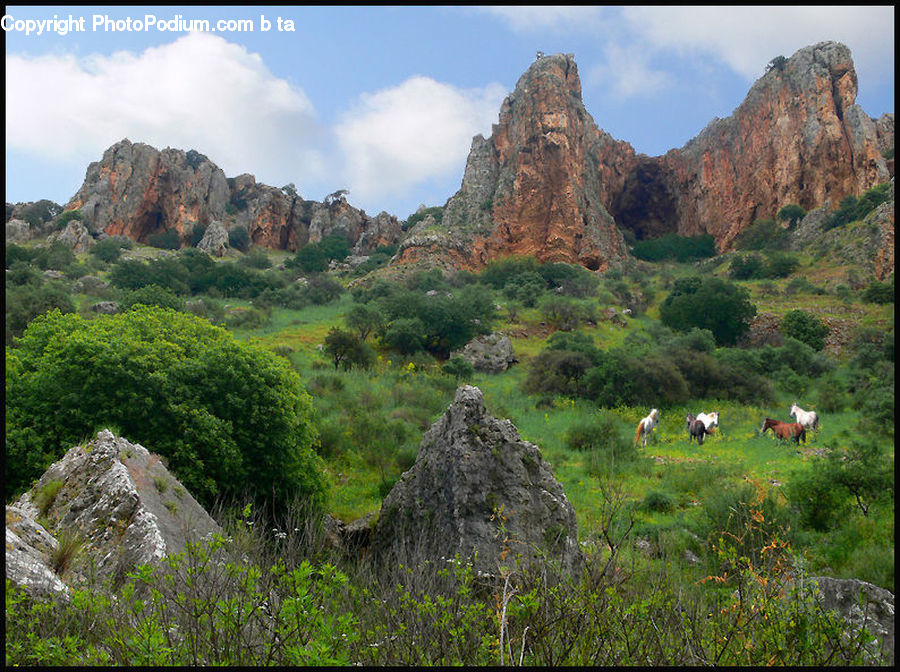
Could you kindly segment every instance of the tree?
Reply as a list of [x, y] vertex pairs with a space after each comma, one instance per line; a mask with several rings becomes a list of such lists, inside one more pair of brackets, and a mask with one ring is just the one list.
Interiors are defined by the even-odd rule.
[[332, 326], [324, 341], [324, 350], [331, 358], [336, 371], [340, 365], [344, 370], [348, 370], [355, 364], [364, 368], [368, 368], [374, 359], [374, 354], [370, 347], [354, 333]]
[[794, 227], [806, 214], [806, 211], [800, 206], [796, 204], [788, 204], [781, 208], [778, 212], [776, 216], [778, 220], [788, 222], [790, 227]]
[[365, 341], [370, 333], [377, 330], [383, 326], [384, 322], [384, 317], [380, 310], [373, 306], [366, 304], [355, 304], [348, 312], [345, 316], [345, 321], [348, 327], [356, 331], [360, 339]]
[[229, 233], [228, 238], [230, 246], [242, 252], [247, 252], [250, 248], [251, 242], [249, 233], [246, 228], [238, 226], [232, 229]]
[[171, 470], [203, 505], [209, 506], [219, 497], [254, 496], [264, 503], [284, 504], [299, 495], [315, 506], [323, 505], [326, 485], [318, 457], [312, 452], [316, 439], [311, 398], [303, 389], [299, 376], [282, 357], [235, 339], [229, 332], [198, 317], [156, 307], [140, 306], [126, 313], [89, 319], [53, 311], [33, 321], [15, 349], [7, 349], [7, 397], [5, 482], [12, 493], [24, 489], [69, 448], [101, 428], [112, 425], [128, 440], [139, 442], [166, 459]]
[[749, 329], [750, 321], [756, 314], [756, 307], [751, 302], [747, 290], [727, 281], [714, 277], [702, 279], [696, 276], [676, 280], [672, 291], [660, 305], [660, 318], [663, 324], [676, 331], [687, 331], [694, 327], [708, 330], [713, 333], [718, 345], [732, 345]]
[[825, 343], [825, 338], [829, 332], [828, 327], [815, 315], [799, 309], [794, 309], [785, 314], [781, 321], [779, 328], [782, 334], [796, 339], [808, 345], [817, 351], [823, 350]]

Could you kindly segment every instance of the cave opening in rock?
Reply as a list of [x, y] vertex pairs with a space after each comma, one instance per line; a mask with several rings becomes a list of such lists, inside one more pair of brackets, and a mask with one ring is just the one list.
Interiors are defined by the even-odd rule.
[[654, 162], [649, 161], [638, 164], [625, 180], [622, 191], [613, 199], [612, 214], [619, 226], [633, 232], [637, 240], [659, 237], [668, 233], [678, 232], [678, 224], [676, 210], [676, 202], [668, 185], [671, 180], [666, 170]]

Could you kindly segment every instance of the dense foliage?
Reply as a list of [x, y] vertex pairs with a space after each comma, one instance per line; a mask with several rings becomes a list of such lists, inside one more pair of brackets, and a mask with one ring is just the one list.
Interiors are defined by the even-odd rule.
[[639, 259], [656, 262], [666, 260], [671, 260], [682, 262], [712, 257], [716, 254], [715, 242], [713, 236], [706, 234], [698, 236], [681, 236], [674, 233], [670, 233], [657, 238], [642, 240], [635, 243], [632, 249], [632, 254]]
[[321, 504], [324, 488], [319, 462], [313, 451], [316, 435], [311, 418], [311, 402], [296, 373], [275, 355], [236, 341], [228, 332], [201, 319], [170, 310], [139, 306], [130, 312], [88, 320], [54, 311], [32, 322], [15, 349], [7, 349], [6, 410], [7, 449], [4, 472], [7, 488], [13, 492], [24, 489], [67, 449], [108, 424], [132, 440], [145, 443], [167, 459], [170, 468], [200, 501], [209, 506], [217, 496], [251, 494], [282, 500], [299, 494]]
[[663, 324], [677, 331], [687, 331], [693, 328], [708, 329], [714, 336], [718, 345], [732, 345], [749, 329], [750, 321], [756, 314], [756, 308], [750, 301], [749, 293], [743, 288], [715, 277], [703, 278], [696, 276], [690, 276], [676, 281], [672, 290], [660, 306], [660, 318]]

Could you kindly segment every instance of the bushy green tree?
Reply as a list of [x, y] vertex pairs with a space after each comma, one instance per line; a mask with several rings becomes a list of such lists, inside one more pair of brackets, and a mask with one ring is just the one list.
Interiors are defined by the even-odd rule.
[[800, 206], [796, 204], [788, 204], [781, 208], [776, 215], [778, 220], [788, 222], [790, 227], [794, 227], [806, 215], [806, 211]]
[[59, 283], [50, 283], [42, 284], [38, 281], [37, 283], [29, 283], [18, 286], [6, 287], [6, 343], [11, 344], [16, 338], [21, 336], [30, 322], [37, 317], [53, 309], [57, 309], [64, 313], [70, 313], [75, 311], [75, 306], [67, 290]]
[[171, 229], [148, 236], [148, 242], [151, 246], [162, 249], [176, 250], [181, 247], [181, 239], [180, 235], [176, 229]]
[[781, 333], [805, 343], [817, 351], [823, 350], [825, 343], [825, 338], [829, 332], [828, 327], [815, 315], [799, 309], [794, 309], [785, 314], [780, 323], [780, 329]]
[[339, 366], [348, 371], [354, 365], [367, 369], [374, 361], [375, 356], [371, 348], [355, 333], [343, 330], [333, 326], [324, 339], [324, 351], [331, 358], [336, 371]]
[[676, 280], [672, 291], [660, 305], [660, 318], [663, 324], [676, 331], [687, 331], [694, 327], [709, 330], [714, 336], [718, 345], [730, 345], [736, 343], [739, 337], [749, 330], [750, 321], [756, 314], [756, 307], [750, 301], [749, 293], [743, 288], [721, 279], [714, 277], [702, 279], [696, 276]]
[[100, 260], [108, 263], [112, 263], [118, 260], [123, 249], [131, 249], [132, 243], [130, 239], [120, 236], [111, 236], [95, 243], [89, 251], [91, 255]]
[[238, 226], [229, 231], [228, 238], [229, 245], [233, 248], [245, 253], [248, 252], [251, 246], [251, 241], [249, 233], [245, 227]]
[[756, 254], [749, 254], [747, 255], [736, 255], [731, 261], [729, 268], [729, 277], [735, 280], [747, 280], [762, 277], [764, 265], [762, 258]]
[[253, 495], [268, 502], [285, 502], [297, 495], [321, 506], [326, 487], [318, 457], [312, 452], [316, 439], [311, 401], [298, 376], [283, 358], [235, 339], [229, 332], [197, 317], [155, 307], [140, 306], [126, 313], [86, 320], [76, 315], [53, 311], [33, 321], [15, 349], [7, 348], [5, 481], [10, 492], [23, 490], [66, 450], [104, 426], [113, 425], [129, 440], [139, 442], [167, 459], [169, 467], [202, 504], [211, 505], [217, 497]]

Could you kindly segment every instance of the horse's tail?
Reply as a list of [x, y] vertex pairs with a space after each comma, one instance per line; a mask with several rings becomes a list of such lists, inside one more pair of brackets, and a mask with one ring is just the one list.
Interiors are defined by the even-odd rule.
[[635, 443], [638, 443], [642, 434], [643, 430], [643, 420], [641, 420], [638, 424], [635, 437]]
[[812, 426], [811, 428], [818, 431], [820, 427], [819, 426], [819, 417], [817, 413], [814, 413]]

